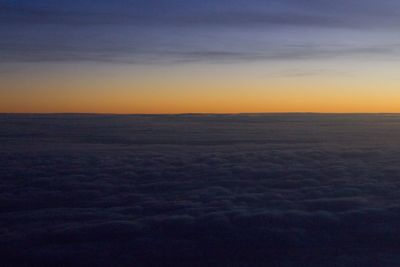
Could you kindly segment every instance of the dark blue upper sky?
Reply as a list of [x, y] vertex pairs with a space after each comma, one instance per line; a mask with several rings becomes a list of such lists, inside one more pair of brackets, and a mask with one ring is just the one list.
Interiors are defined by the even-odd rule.
[[279, 60], [361, 55], [366, 56], [397, 55], [397, 28], [400, 23], [400, 2], [391, 0], [382, 1], [362, 0], [338, 1], [318, 0], [283, 0], [277, 1], [245, 0], [207, 0], [203, 1], [183, 0], [120, 0], [112, 1], [98, 0], [94, 1], [86, 0], [57, 1], [45, 0], [26, 1], [20, 0], [0, 0], [0, 55], [3, 62], [70, 61], [118, 61], [130, 63], [184, 61], [257, 60], [270, 59]]

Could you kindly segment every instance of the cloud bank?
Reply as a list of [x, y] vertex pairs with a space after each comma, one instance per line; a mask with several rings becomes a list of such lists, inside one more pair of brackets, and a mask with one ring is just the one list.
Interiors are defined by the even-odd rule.
[[400, 175], [398, 134], [400, 118], [396, 115], [255, 115], [118, 116], [66, 115], [1, 115], [0, 120], [0, 178], [0, 251], [3, 263], [13, 266], [274, 266], [397, 266], [400, 262], [397, 242], [400, 236], [400, 205], [397, 179]]

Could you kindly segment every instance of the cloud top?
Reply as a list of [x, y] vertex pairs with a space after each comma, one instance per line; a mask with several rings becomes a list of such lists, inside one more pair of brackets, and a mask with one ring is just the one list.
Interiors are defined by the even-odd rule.
[[98, 116], [82, 115], [48, 116], [2, 115], [1, 120], [0, 185], [0, 251], [3, 263], [33, 266], [78, 266], [82, 265], [111, 266], [189, 266], [350, 266], [395, 266], [399, 264], [398, 249], [400, 210], [397, 178], [400, 174], [397, 135], [399, 116], [344, 115], [336, 116], [321, 115], [149, 116]]

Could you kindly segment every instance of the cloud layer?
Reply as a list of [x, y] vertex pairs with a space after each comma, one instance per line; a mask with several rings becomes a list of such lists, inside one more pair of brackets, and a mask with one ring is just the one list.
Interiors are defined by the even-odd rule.
[[388, 115], [275, 115], [199, 116], [193, 115], [171, 116], [70, 116], [2, 115], [0, 133], [0, 212], [0, 250], [3, 264], [27, 266], [288, 266], [397, 266], [400, 262], [397, 242], [400, 236], [399, 167], [398, 136], [400, 117]]

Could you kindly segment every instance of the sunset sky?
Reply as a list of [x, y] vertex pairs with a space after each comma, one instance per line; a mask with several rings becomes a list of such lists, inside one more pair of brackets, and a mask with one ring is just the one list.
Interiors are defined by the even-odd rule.
[[75, 0], [65, 1], [43, 0], [0, 0], [0, 112], [73, 112], [106, 113], [198, 113], [279, 112], [400, 112], [400, 1], [390, 0], [203, 0]]

